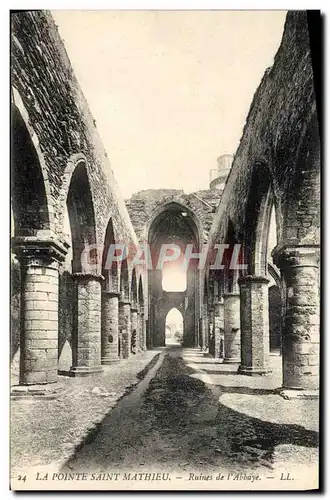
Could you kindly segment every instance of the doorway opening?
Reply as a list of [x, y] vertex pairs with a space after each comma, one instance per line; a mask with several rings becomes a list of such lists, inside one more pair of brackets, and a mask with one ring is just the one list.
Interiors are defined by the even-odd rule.
[[180, 311], [176, 308], [172, 308], [168, 313], [165, 320], [165, 346], [172, 345], [181, 345], [183, 341], [184, 325], [183, 317]]

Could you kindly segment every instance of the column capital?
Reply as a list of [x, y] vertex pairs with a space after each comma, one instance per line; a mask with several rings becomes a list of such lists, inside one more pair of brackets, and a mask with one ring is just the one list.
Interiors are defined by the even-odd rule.
[[298, 246], [290, 245], [284, 245], [280, 247], [276, 247], [272, 252], [272, 256], [274, 264], [281, 269], [288, 267], [318, 267], [319, 263], [320, 255], [320, 249], [319, 245], [296, 245]]
[[239, 285], [256, 284], [268, 284], [270, 280], [265, 276], [250, 275], [246, 275], [239, 278], [238, 279], [238, 283]]
[[69, 246], [69, 245], [52, 238], [43, 238], [32, 236], [17, 236], [12, 239], [12, 250], [23, 265], [40, 265], [40, 266], [54, 262], [63, 262], [65, 259]]
[[95, 273], [77, 272], [72, 274], [72, 278], [78, 281], [97, 281], [101, 282], [104, 281], [104, 277], [101, 275]]

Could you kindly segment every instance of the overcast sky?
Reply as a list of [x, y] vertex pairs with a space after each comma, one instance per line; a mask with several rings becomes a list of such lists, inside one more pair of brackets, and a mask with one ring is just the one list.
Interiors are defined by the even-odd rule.
[[52, 11], [76, 74], [94, 117], [117, 180], [125, 199], [141, 189], [160, 188], [182, 189], [187, 193], [208, 188], [210, 169], [216, 168], [216, 158], [223, 153], [234, 153], [237, 149], [245, 121], [253, 96], [266, 68], [271, 66], [282, 37], [286, 12], [282, 11], [79, 11]]

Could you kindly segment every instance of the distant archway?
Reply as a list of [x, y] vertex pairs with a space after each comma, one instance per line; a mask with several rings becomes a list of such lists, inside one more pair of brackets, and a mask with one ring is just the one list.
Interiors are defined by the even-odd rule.
[[[178, 203], [171, 202], [157, 209], [148, 229], [148, 240], [152, 261], [152, 268], [148, 273], [149, 302], [148, 327], [148, 347], [155, 346], [164, 346], [166, 341], [165, 329], [164, 325], [167, 312], [172, 308], [178, 308], [184, 316], [185, 328], [183, 334], [183, 342], [186, 347], [198, 346], [198, 339], [199, 297], [195, 293], [198, 281], [198, 259], [192, 258], [185, 260], [185, 256], [198, 253], [201, 239], [200, 225], [195, 215], [186, 207]], [[172, 255], [174, 246], [179, 255], [171, 260], [167, 258], [163, 260], [162, 257]]]
[[165, 324], [165, 339], [166, 345], [176, 344], [180, 344], [183, 340], [184, 328], [184, 322], [183, 317], [180, 311], [176, 308], [172, 308], [166, 315]]

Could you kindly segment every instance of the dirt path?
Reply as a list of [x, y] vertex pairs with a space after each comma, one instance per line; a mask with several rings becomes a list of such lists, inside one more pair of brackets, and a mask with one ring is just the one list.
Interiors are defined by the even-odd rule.
[[[119, 471], [174, 471], [178, 474], [193, 470], [197, 473], [205, 473], [211, 470], [255, 470], [271, 470], [274, 462], [276, 446], [287, 444], [292, 452], [288, 458], [298, 460], [295, 449], [304, 450], [307, 454], [316, 453], [317, 433], [296, 425], [281, 425], [263, 421], [233, 410], [222, 404], [220, 399], [221, 387], [211, 387], [194, 376], [194, 370], [186, 365], [180, 348], [172, 348], [166, 353], [162, 353], [157, 363], [133, 392], [122, 399], [114, 409], [105, 417], [98, 430], [90, 439], [66, 464], [64, 471], [104, 472]], [[301, 460], [306, 460], [303, 452]]]

